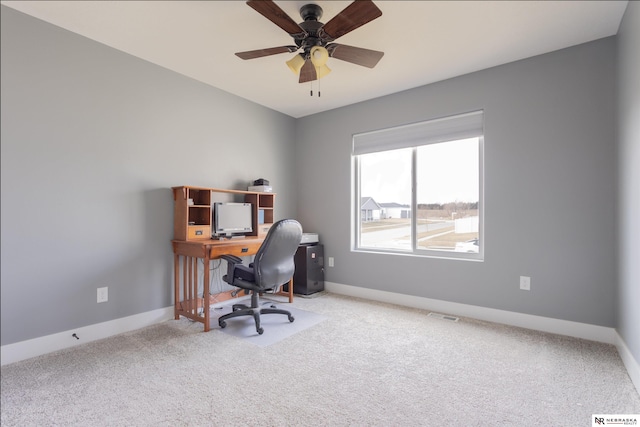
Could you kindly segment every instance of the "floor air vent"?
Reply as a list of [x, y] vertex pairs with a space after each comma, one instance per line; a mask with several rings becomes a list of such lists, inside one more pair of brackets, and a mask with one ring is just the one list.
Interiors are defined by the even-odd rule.
[[427, 315], [430, 317], [438, 318], [438, 319], [450, 321], [454, 322], [458, 322], [459, 320], [459, 318], [454, 316], [437, 313], [431, 312]]

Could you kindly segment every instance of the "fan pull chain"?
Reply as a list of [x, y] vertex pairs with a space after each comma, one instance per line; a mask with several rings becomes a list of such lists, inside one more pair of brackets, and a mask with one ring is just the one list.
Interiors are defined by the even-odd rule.
[[[322, 96], [321, 95], [320, 88], [320, 81], [319, 79], [317, 80], [318, 84], [318, 97]], [[313, 96], [313, 81], [311, 81], [310, 86], [311, 84], [310, 95], [311, 96]]]

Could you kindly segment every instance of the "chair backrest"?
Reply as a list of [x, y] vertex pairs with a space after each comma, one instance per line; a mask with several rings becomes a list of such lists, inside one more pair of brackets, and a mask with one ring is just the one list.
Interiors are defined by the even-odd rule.
[[270, 289], [288, 282], [294, 274], [295, 267], [294, 260], [294, 256], [302, 237], [302, 227], [298, 221], [291, 219], [284, 219], [273, 224], [259, 249], [256, 254], [254, 261], [255, 284], [262, 289]]

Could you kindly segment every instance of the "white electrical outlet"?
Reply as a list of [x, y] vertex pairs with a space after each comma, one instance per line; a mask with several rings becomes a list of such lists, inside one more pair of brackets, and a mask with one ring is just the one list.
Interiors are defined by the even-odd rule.
[[328, 257], [328, 266], [330, 267], [334, 267], [334, 258], [332, 257]]
[[530, 290], [531, 282], [531, 278], [527, 276], [520, 276], [520, 289], [529, 291]]
[[97, 288], [97, 303], [107, 302], [108, 300], [108, 287]]

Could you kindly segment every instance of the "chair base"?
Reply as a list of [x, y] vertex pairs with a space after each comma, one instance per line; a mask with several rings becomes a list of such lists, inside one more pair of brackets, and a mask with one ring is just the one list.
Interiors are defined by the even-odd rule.
[[275, 304], [268, 307], [261, 308], [259, 302], [259, 291], [252, 291], [251, 300], [251, 307], [244, 304], [234, 304], [232, 307], [232, 312], [222, 316], [218, 320], [219, 325], [222, 329], [226, 327], [226, 320], [236, 317], [243, 316], [253, 316], [256, 324], [256, 330], [259, 335], [263, 334], [264, 330], [261, 326], [260, 318], [261, 314], [283, 314], [288, 316], [289, 323], [295, 320], [289, 311], [275, 308]]

